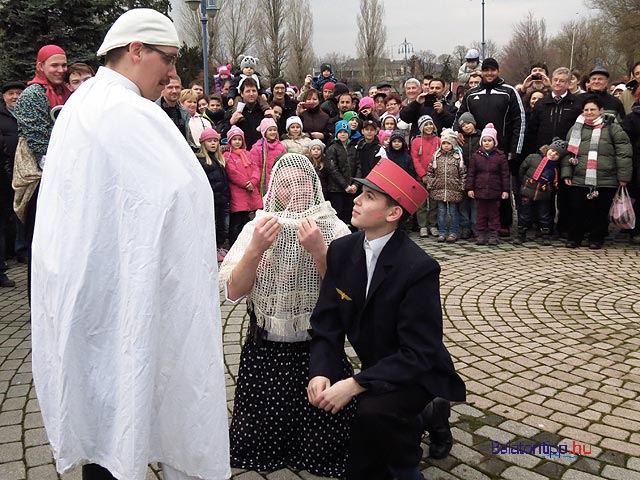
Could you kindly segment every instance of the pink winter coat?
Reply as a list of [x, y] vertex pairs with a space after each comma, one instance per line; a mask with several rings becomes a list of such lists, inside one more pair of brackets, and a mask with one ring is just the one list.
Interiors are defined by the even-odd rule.
[[434, 154], [440, 146], [440, 138], [435, 135], [428, 137], [421, 135], [413, 139], [411, 143], [411, 155], [416, 173], [419, 179], [421, 179], [427, 174], [428, 168]]
[[[226, 161], [226, 170], [229, 181], [230, 199], [230, 212], [252, 211], [263, 208], [262, 198], [259, 191], [259, 187], [261, 172], [260, 164], [252, 161], [249, 152], [245, 149], [238, 149], [238, 150], [226, 152], [223, 155]], [[253, 192], [247, 191], [245, 187], [248, 181], [254, 186]], [[244, 166], [243, 155], [248, 163], [248, 166]]]
[[[251, 162], [259, 166], [260, 173], [265, 172], [266, 176], [264, 179], [264, 190], [263, 194], [266, 193], [266, 189], [268, 188], [271, 170], [272, 170], [276, 159], [281, 155], [287, 152], [285, 146], [277, 139], [273, 142], [265, 142], [264, 138], [260, 138], [252, 147], [249, 153]], [[262, 151], [264, 143], [266, 150], [266, 169], [263, 163], [263, 155]]]

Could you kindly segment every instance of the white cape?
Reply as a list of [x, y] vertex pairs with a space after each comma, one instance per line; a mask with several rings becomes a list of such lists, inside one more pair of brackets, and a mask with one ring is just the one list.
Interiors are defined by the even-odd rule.
[[54, 127], [40, 189], [33, 247], [32, 280], [32, 335], [34, 384], [59, 473], [86, 462], [99, 463], [119, 479], [144, 480], [148, 462], [163, 462], [187, 474], [205, 479], [220, 479], [230, 477], [227, 418], [212, 195], [205, 174], [188, 145], [168, 116], [154, 103], [139, 96], [139, 89], [123, 76], [104, 67], [69, 98]]

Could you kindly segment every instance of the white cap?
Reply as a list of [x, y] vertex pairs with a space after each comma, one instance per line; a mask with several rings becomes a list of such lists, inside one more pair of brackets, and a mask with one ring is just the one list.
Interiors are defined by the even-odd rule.
[[101, 56], [105, 55], [108, 51], [125, 46], [135, 41], [139, 41], [143, 43], [155, 45], [170, 46], [180, 48], [180, 44], [177, 32], [174, 25], [169, 18], [158, 12], [152, 9], [139, 8], [129, 10], [123, 14], [116, 20], [107, 33], [102, 44], [98, 50], [97, 55]]
[[468, 50], [465, 57], [466, 60], [479, 58], [479, 53], [477, 49], [472, 48]]

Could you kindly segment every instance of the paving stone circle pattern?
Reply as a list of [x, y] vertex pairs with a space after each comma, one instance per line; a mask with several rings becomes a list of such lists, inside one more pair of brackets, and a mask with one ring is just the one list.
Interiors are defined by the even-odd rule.
[[[566, 249], [558, 241], [551, 246], [540, 246], [533, 241], [517, 247], [505, 241], [496, 247], [478, 246], [468, 242], [443, 244], [411, 234], [417, 243], [440, 262], [445, 341], [468, 388], [468, 403], [454, 405], [451, 418], [455, 444], [449, 457], [435, 462], [425, 458], [422, 467], [426, 479], [599, 480], [640, 480], [640, 248], [629, 246], [620, 235], [602, 250]], [[32, 381], [29, 314], [26, 290], [26, 267], [10, 262], [9, 276], [17, 282], [17, 287], [0, 289], [0, 480], [81, 479], [79, 468], [62, 476], [56, 474]], [[244, 304], [222, 306], [228, 408], [230, 414], [242, 342], [247, 323]], [[265, 474], [233, 470], [234, 480], [284, 480], [320, 478], [307, 473], [286, 469]], [[516, 453], [536, 445], [551, 445], [566, 453], [554, 455], [542, 452]], [[147, 480], [163, 478], [156, 463], [149, 466]], [[356, 366], [355, 352], [347, 349]]]

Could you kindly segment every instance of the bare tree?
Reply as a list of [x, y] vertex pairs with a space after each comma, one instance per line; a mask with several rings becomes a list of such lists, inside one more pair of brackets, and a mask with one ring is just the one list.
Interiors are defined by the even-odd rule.
[[[623, 55], [626, 66], [626, 71], [628, 72], [633, 63], [640, 57], [640, 0], [588, 0], [586, 3], [593, 8], [599, 9], [602, 13], [599, 17], [599, 20], [606, 23], [612, 30], [613, 35], [610, 39], [611, 44]], [[607, 39], [600, 39], [606, 42]]]
[[257, 0], [244, 0], [240, 2], [222, 2], [222, 22], [224, 34], [224, 41], [220, 49], [221, 58], [218, 58], [219, 63], [230, 63], [237, 65], [240, 56], [244, 54], [254, 54], [252, 50], [256, 42], [256, 34], [255, 27], [258, 16]]
[[458, 66], [464, 63], [465, 63], [466, 59], [467, 47], [463, 45], [457, 45], [454, 49], [452, 53], [453, 62]]
[[313, 16], [309, 0], [290, 0], [287, 33], [290, 53], [287, 71], [288, 71], [288, 80], [295, 84], [301, 85], [306, 75], [312, 71], [314, 56], [312, 43], [313, 29]]
[[[498, 57], [500, 53], [500, 49], [496, 42], [491, 39], [487, 39], [485, 42], [485, 58], [493, 57], [492, 58]], [[476, 41], [472, 43], [470, 48], [476, 49], [482, 56], [482, 41]]]
[[[625, 60], [625, 54], [617, 48], [614, 29], [610, 24], [598, 17], [586, 19], [581, 19], [563, 24], [560, 31], [550, 42], [550, 64], [554, 66], [572, 66], [583, 72], [591, 71], [597, 60], [609, 70], [613, 78], [617, 78], [629, 72]], [[573, 58], [571, 58], [572, 46], [573, 44]]]
[[260, 59], [260, 63], [265, 66], [266, 76], [270, 79], [274, 79], [282, 76], [288, 52], [286, 38], [286, 18], [289, 13], [288, 9], [289, 1], [285, 0], [259, 0], [260, 17], [262, 21], [260, 36], [258, 40], [258, 54]]
[[529, 74], [531, 65], [536, 62], [546, 62], [548, 53], [548, 38], [546, 32], [546, 23], [544, 19], [537, 20], [531, 11], [527, 16], [513, 26], [513, 34], [509, 42], [505, 47], [502, 54], [501, 71], [503, 76], [509, 81], [516, 83], [520, 82]]
[[416, 57], [418, 57], [422, 75], [429, 74], [434, 74], [436, 69], [436, 61], [437, 57], [432, 51], [428, 50], [421, 50], [416, 53]]
[[360, 0], [360, 11], [357, 18], [357, 22], [359, 31], [357, 48], [358, 54], [363, 61], [364, 65], [364, 79], [367, 84], [372, 84], [376, 79], [376, 71], [380, 58], [384, 52], [386, 40], [386, 28], [383, 23], [384, 13], [384, 8], [382, 0]]

